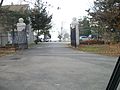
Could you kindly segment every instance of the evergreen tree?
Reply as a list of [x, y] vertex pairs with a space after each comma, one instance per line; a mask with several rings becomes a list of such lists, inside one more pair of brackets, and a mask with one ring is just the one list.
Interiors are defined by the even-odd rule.
[[35, 7], [32, 12], [31, 16], [32, 26], [33, 30], [39, 32], [37, 34], [37, 38], [38, 40], [38, 36], [42, 34], [44, 35], [44, 40], [46, 37], [47, 36], [51, 36], [49, 34], [49, 30], [52, 26], [51, 23], [52, 15], [48, 15], [46, 8], [47, 8], [44, 3], [45, 2], [40, 1], [42, 0], [37, 0], [36, 5], [35, 3]]
[[79, 20], [80, 34], [81, 35], [86, 35], [87, 36], [91, 34], [91, 30], [90, 23], [87, 17], [84, 17], [82, 21], [82, 19]]

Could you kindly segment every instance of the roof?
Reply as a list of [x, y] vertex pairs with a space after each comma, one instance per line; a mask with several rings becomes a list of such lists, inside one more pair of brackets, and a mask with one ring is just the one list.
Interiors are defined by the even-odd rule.
[[26, 10], [29, 10], [29, 4], [22, 4], [20, 5], [7, 5], [1, 6], [5, 9], [7, 9], [11, 11], [15, 11], [24, 13]]

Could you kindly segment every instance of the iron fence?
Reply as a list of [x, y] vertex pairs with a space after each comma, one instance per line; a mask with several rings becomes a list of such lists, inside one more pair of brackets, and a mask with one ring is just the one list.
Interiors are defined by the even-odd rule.
[[12, 31], [8, 33], [0, 33], [0, 47], [4, 47], [11, 46], [15, 47], [17, 49], [24, 49], [28, 48], [28, 43], [26, 30], [21, 30], [23, 31], [18, 32], [20, 31]]
[[[8, 33], [0, 33], [0, 47], [3, 47], [9, 44], [10, 44], [10, 42], [9, 38]], [[12, 38], [12, 37], [11, 36], [11, 38]]]

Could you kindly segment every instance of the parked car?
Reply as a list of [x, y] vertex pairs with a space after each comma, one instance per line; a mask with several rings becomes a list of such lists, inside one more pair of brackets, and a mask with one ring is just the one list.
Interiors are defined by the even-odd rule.
[[86, 41], [90, 39], [86, 36], [80, 36], [80, 41]]
[[46, 39], [43, 41], [47, 42], [51, 42], [51, 39]]
[[90, 40], [94, 40], [97, 39], [97, 35], [91, 35], [93, 34], [89, 35], [88, 37]]

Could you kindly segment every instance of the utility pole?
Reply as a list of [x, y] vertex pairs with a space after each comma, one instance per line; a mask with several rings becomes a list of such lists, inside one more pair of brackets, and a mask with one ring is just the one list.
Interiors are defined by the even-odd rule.
[[0, 5], [0, 9], [2, 5], [4, 0], [1, 0]]
[[63, 20], [61, 23], [61, 37], [62, 39], [63, 31]]

